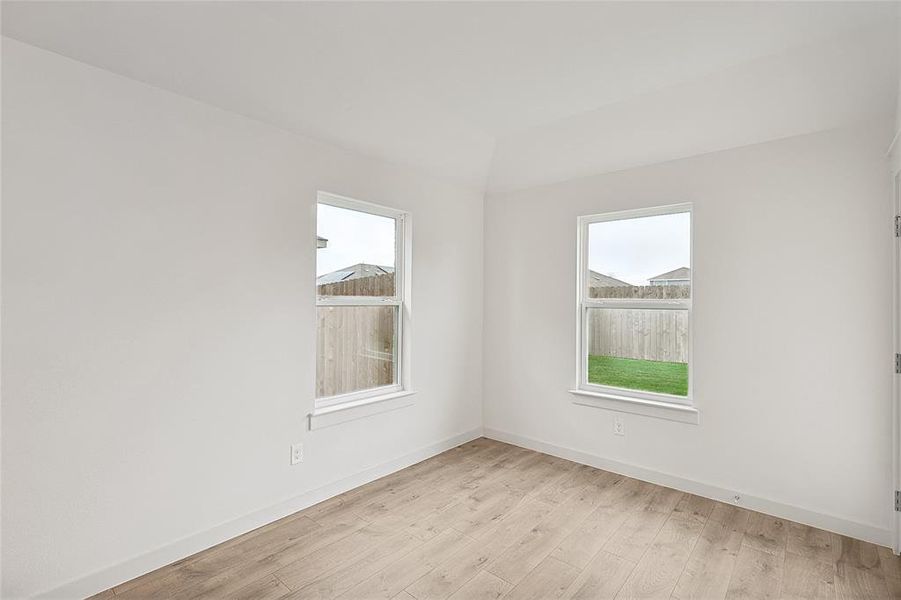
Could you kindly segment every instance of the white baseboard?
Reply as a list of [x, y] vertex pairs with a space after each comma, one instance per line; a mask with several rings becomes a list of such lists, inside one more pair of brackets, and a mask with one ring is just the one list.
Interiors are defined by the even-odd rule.
[[172, 543], [89, 575], [74, 580], [36, 596], [41, 599], [60, 599], [83, 598], [107, 589], [267, 524], [340, 494], [390, 474], [457, 446], [481, 437], [482, 428], [476, 428], [428, 446], [279, 503], [199, 533], [183, 538]]
[[485, 428], [483, 433], [485, 437], [627, 476], [715, 500], [731, 503], [731, 499], [737, 495], [741, 497], [740, 506], [776, 517], [793, 521], [884, 546], [890, 547], [892, 540], [891, 531], [873, 526], [758, 497], [708, 484], [605, 458], [512, 433], [489, 428]]

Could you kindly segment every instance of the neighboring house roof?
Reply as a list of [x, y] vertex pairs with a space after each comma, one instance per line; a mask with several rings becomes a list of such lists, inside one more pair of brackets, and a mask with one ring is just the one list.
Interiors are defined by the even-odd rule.
[[607, 275], [591, 270], [589, 270], [589, 286], [598, 287], [616, 287], [631, 286], [631, 284]]
[[364, 263], [358, 263], [317, 277], [317, 285], [327, 284], [367, 277], [388, 274], [394, 272], [394, 267], [386, 266], [381, 266]]
[[328, 239], [320, 236], [317, 236], [317, 249], [326, 248], [328, 243]]
[[675, 280], [690, 280], [690, 269], [687, 267], [681, 267], [674, 270], [649, 278], [649, 282]]

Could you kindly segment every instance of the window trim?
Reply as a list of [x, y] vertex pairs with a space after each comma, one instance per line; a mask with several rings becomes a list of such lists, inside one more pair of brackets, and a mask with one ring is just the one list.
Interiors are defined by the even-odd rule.
[[[575, 389], [569, 391], [574, 394], [604, 398], [620, 403], [632, 402], [647, 405], [661, 405], [694, 410], [693, 343], [693, 315], [692, 308], [694, 293], [694, 223], [693, 206], [690, 202], [661, 206], [578, 216], [577, 245], [576, 327], [576, 358]], [[589, 241], [589, 225], [596, 223], [681, 213], [690, 214], [689, 245], [689, 278], [691, 289], [690, 297], [686, 299], [608, 299], [588, 297], [589, 281], [588, 251]], [[593, 308], [613, 308], [660, 310], [686, 310], [688, 321], [688, 388], [686, 397], [604, 385], [588, 383], [587, 311]], [[602, 407], [615, 407], [617, 404], [604, 403]]]
[[325, 408], [314, 410], [309, 416], [309, 426], [312, 431], [358, 419], [396, 410], [410, 406], [414, 404], [414, 391], [401, 391], [393, 393], [389, 393]]
[[[396, 337], [394, 352], [395, 383], [321, 398], [314, 397], [314, 408], [310, 419], [345, 408], [356, 408], [413, 393], [410, 374], [410, 326], [409, 267], [411, 256], [411, 213], [405, 211], [326, 192], [320, 190], [317, 194], [316, 213], [318, 217], [319, 204], [395, 219], [395, 288], [393, 297], [367, 296], [320, 296], [317, 292], [315, 307], [332, 306], [397, 306]], [[319, 222], [316, 217], [314, 226]], [[314, 272], [314, 290], [316, 288]]]
[[614, 394], [602, 393], [577, 389], [573, 389], [568, 392], [575, 396], [573, 403], [579, 405], [647, 416], [689, 424], [699, 424], [699, 411], [693, 406], [669, 402], [659, 402], [623, 396]]

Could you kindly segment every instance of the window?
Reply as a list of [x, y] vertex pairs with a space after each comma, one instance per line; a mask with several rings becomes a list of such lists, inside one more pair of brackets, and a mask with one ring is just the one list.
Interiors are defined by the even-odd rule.
[[320, 192], [317, 207], [317, 314], [316, 409], [403, 391], [403, 326], [407, 309], [404, 294], [406, 215], [400, 211]]
[[691, 205], [679, 205], [583, 217], [579, 219], [580, 254], [579, 285], [579, 324], [578, 381], [580, 390], [621, 399], [629, 399], [687, 405], [691, 404], [690, 352], [691, 302]]

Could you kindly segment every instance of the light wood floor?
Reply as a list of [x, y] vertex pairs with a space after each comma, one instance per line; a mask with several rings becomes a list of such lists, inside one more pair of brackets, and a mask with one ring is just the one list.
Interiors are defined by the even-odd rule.
[[104, 592], [99, 597], [130, 599], [161, 598], [309, 599], [314, 598], [433, 600], [532, 599], [687, 598], [901, 598], [901, 562], [886, 548], [486, 439], [479, 439]]

